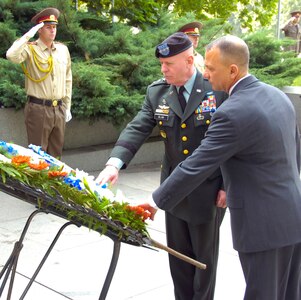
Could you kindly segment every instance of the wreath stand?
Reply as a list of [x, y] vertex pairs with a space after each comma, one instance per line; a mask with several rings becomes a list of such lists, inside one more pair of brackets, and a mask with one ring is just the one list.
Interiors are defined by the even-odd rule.
[[107, 229], [104, 234], [102, 228], [94, 229], [100, 233], [105, 235], [113, 240], [113, 252], [109, 268], [98, 300], [105, 300], [118, 262], [120, 252], [121, 242], [137, 246], [140, 246], [155, 250], [153, 247], [161, 249], [187, 262], [192, 264], [201, 269], [206, 269], [205, 265], [182, 254], [143, 235], [139, 232], [129, 228], [125, 228], [119, 223], [100, 215], [94, 211], [74, 203], [65, 202], [59, 194], [57, 197], [51, 197], [40, 190], [34, 189], [18, 181], [7, 178], [6, 183], [0, 182], [0, 190], [8, 194], [35, 205], [37, 209], [29, 216], [18, 241], [14, 245], [12, 252], [0, 273], [0, 299], [11, 274], [10, 279], [7, 296], [7, 300], [11, 299], [19, 255], [23, 247], [23, 241], [32, 220], [39, 213], [50, 213], [68, 220], [65, 224], [61, 226], [35, 271], [25, 289], [19, 299], [24, 299], [26, 295], [62, 233], [64, 229], [71, 225], [79, 227], [84, 226], [88, 227], [86, 223], [83, 219], [77, 216], [70, 217], [68, 213], [77, 211], [81, 216], [85, 216], [95, 221], [104, 225]]

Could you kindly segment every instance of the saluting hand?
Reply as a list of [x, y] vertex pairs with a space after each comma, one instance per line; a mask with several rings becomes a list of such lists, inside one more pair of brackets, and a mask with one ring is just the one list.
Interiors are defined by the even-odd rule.
[[44, 26], [44, 22], [42, 22], [38, 24], [31, 28], [25, 35], [29, 37], [34, 37], [34, 36], [37, 32], [38, 30]]

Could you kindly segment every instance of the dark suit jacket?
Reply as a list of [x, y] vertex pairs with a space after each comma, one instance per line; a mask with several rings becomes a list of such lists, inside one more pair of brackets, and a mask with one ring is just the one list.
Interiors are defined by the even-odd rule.
[[[110, 156], [119, 158], [125, 163], [124, 167], [126, 167], [141, 146], [152, 132], [153, 128], [157, 125], [160, 131], [161, 137], [165, 145], [165, 149], [161, 171], [161, 182], [165, 180], [176, 166], [180, 162], [187, 158], [200, 143], [204, 136], [210, 122], [212, 113], [201, 111], [202, 103], [209, 103], [209, 99], [215, 101], [217, 107], [227, 98], [227, 94], [220, 92], [213, 92], [210, 83], [202, 77], [201, 73], [197, 72], [196, 80], [184, 113], [182, 111], [178, 98], [175, 86], [167, 84], [164, 79], [155, 82], [148, 87], [147, 92], [143, 106], [136, 116], [127, 126], [121, 134]], [[218, 190], [221, 188], [222, 180], [220, 169], [218, 167], [208, 175], [209, 179], [191, 189], [184, 201], [170, 211], [174, 215], [193, 224], [200, 224], [211, 220], [215, 212], [215, 202]], [[187, 149], [188, 155], [182, 152]]]
[[278, 89], [260, 82], [255, 77], [251, 76], [242, 80], [234, 89], [230, 97], [221, 105], [213, 116], [212, 121], [205, 138], [195, 152], [175, 169], [173, 173], [153, 194], [154, 200], [161, 209], [171, 210], [193, 189], [206, 179], [220, 165], [227, 194], [227, 202], [231, 215], [231, 223], [234, 247], [237, 251], [246, 252], [263, 251], [301, 242], [301, 187], [299, 173], [300, 153], [299, 144], [299, 134], [296, 123], [296, 117], [294, 108], [288, 97]]

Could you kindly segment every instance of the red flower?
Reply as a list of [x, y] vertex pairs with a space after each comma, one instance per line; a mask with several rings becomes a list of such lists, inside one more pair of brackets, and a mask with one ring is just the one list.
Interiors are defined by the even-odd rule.
[[132, 206], [128, 205], [127, 208], [132, 211], [134, 212], [141, 217], [143, 221], [148, 220], [146, 219], [150, 218], [151, 214], [150, 212], [143, 209], [142, 207], [138, 206]]
[[12, 159], [12, 163], [15, 164], [19, 165], [20, 164], [25, 163], [29, 163], [30, 159], [30, 156], [16, 155], [17, 156], [13, 156]]
[[37, 164], [31, 163], [29, 162], [28, 164], [30, 168], [37, 170], [42, 170], [47, 168], [48, 166], [49, 168], [49, 164], [47, 162], [43, 161], [39, 161], [39, 163]]
[[49, 171], [48, 173], [48, 177], [64, 177], [68, 175], [68, 174], [67, 172], [59, 171]]

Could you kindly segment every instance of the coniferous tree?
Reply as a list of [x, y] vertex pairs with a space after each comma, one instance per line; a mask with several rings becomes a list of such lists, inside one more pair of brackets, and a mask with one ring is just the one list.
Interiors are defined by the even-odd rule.
[[[102, 118], [113, 123], [117, 126], [123, 125], [136, 114], [143, 101], [147, 86], [154, 81], [162, 77], [158, 60], [154, 56], [155, 46], [184, 24], [195, 20], [195, 15], [191, 13], [180, 16], [169, 11], [161, 11], [155, 23], [146, 23], [143, 30], [135, 28], [126, 23], [118, 22], [112, 23], [111, 16], [91, 10], [76, 10], [73, 1], [58, 0], [36, 1], [5, 0], [0, 2], [0, 63], [1, 76], [0, 81], [0, 102], [6, 107], [22, 108], [27, 100], [24, 89], [24, 76], [20, 66], [12, 64], [4, 57], [7, 50], [17, 37], [21, 36], [33, 26], [30, 22], [31, 17], [43, 8], [51, 6], [60, 8], [61, 13], [56, 40], [64, 43], [68, 46], [72, 59], [73, 82], [72, 103], [72, 114], [74, 118], [82, 119], [91, 121]], [[276, 86], [291, 85], [296, 77], [300, 72], [300, 61], [291, 54], [281, 51], [282, 41], [277, 41], [266, 33], [257, 33], [244, 37], [250, 47], [252, 73], [259, 78]], [[222, 19], [209, 19], [203, 23], [198, 51], [204, 54], [204, 46], [217, 37], [231, 31], [231, 24]]]

